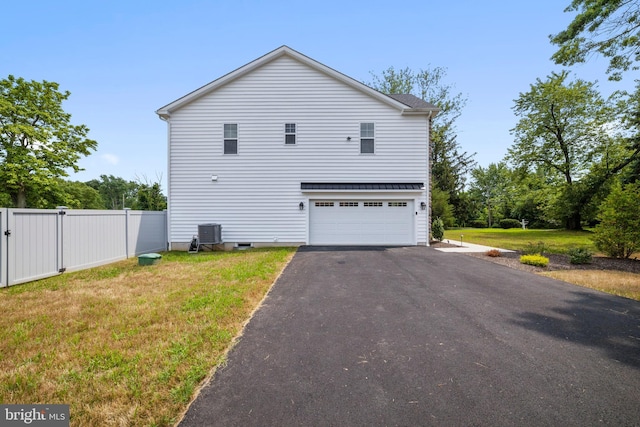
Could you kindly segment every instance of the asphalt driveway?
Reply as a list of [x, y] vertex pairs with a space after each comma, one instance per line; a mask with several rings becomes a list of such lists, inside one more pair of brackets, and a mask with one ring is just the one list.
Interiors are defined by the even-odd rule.
[[465, 255], [444, 253], [425, 247], [385, 248], [306, 248], [301, 247], [245, 330], [243, 337], [230, 353], [226, 367], [220, 369], [191, 406], [180, 426], [311, 426], [444, 425], [448, 426], [593, 425], [640, 426], [640, 303], [507, 268]]

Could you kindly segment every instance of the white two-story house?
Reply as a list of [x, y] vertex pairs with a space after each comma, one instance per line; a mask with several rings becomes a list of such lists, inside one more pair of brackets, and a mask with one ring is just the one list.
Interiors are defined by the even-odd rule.
[[225, 247], [291, 245], [429, 245], [429, 139], [430, 121], [439, 108], [411, 95], [385, 95], [284, 45], [161, 108], [156, 112], [168, 125], [168, 187], [169, 241], [173, 250], [187, 249], [200, 224], [220, 223]]

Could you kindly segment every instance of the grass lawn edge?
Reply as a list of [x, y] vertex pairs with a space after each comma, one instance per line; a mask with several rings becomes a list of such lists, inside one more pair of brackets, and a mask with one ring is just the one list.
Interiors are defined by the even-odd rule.
[[181, 423], [188, 412], [191, 406], [199, 396], [202, 391], [212, 380], [219, 368], [222, 368], [226, 366], [228, 360], [227, 358], [232, 349], [238, 344], [245, 332], [246, 328], [260, 308], [262, 308], [265, 301], [269, 296], [271, 291], [293, 259], [298, 250], [298, 247], [294, 253], [282, 268], [269, 287], [260, 301], [256, 305], [242, 324], [237, 334], [232, 339], [230, 343], [222, 354], [220, 363], [213, 366], [208, 374], [194, 391], [190, 401], [188, 403], [182, 412], [178, 415], [176, 423], [173, 425], [177, 426]]

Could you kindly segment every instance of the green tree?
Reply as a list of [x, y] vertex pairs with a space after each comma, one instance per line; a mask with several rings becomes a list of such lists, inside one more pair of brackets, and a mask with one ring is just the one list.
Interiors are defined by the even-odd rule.
[[640, 207], [640, 183], [628, 184], [623, 188], [618, 182], [612, 189], [610, 193], [601, 206], [598, 218], [600, 222], [595, 229], [593, 241], [598, 249], [613, 257], [628, 258], [635, 252], [640, 251]]
[[104, 202], [99, 192], [85, 183], [76, 181], [62, 181], [60, 184], [62, 195], [62, 199], [56, 202], [57, 206], [63, 205], [73, 209], [105, 209]]
[[160, 176], [156, 182], [150, 182], [145, 176], [144, 179], [137, 179], [136, 198], [133, 208], [140, 210], [147, 210], [160, 211], [167, 208], [167, 199], [162, 193], [160, 181], [162, 180]]
[[618, 173], [638, 155], [638, 151], [629, 151], [627, 144], [619, 128], [621, 117], [617, 116], [614, 101], [621, 103], [619, 93], [606, 100], [597, 92], [595, 84], [581, 80], [568, 81], [569, 73], [565, 71], [559, 73], [553, 73], [544, 81], [537, 79], [528, 92], [520, 94], [515, 101], [514, 113], [520, 118], [515, 128], [511, 131], [515, 138], [515, 143], [508, 151], [508, 159], [519, 169], [541, 168], [551, 174], [555, 174], [563, 180], [562, 188], [557, 190], [563, 196], [556, 200], [563, 206], [555, 211], [562, 215], [561, 221], [567, 229], [580, 229], [584, 207], [588, 205], [610, 178]]
[[11, 198], [9, 194], [0, 190], [0, 207], [7, 207], [12, 205]]
[[[586, 62], [591, 56], [600, 55], [610, 60], [607, 72], [610, 80], [621, 80], [624, 72], [639, 69], [637, 63], [640, 59], [640, 0], [573, 0], [564, 12], [576, 12], [576, 16], [564, 31], [550, 37], [552, 43], [556, 44], [559, 48], [552, 58], [557, 64], [570, 65]], [[640, 122], [640, 85], [637, 85], [635, 94], [636, 102], [630, 102], [627, 109], [626, 124], [635, 129], [635, 133], [627, 138], [630, 150], [635, 151], [640, 148], [639, 126]], [[633, 182], [640, 179], [640, 159], [632, 160], [627, 172], [626, 182]]]
[[457, 204], [454, 208], [454, 216], [458, 226], [465, 227], [473, 220], [480, 217], [482, 206], [482, 202], [477, 199], [470, 191], [463, 191], [458, 194]]
[[555, 222], [556, 215], [550, 215], [550, 201], [553, 199], [557, 184], [557, 179], [542, 168], [538, 168], [532, 172], [527, 170], [519, 169], [513, 171], [512, 176], [514, 189], [513, 196], [513, 208], [511, 214], [513, 218], [527, 221], [530, 228], [556, 228], [562, 224]]
[[608, 72], [611, 80], [621, 80], [623, 72], [632, 69], [637, 71], [638, 67], [633, 63], [640, 60], [640, 0], [573, 0], [564, 12], [578, 12], [573, 20], [564, 31], [549, 37], [552, 43], [558, 45], [559, 49], [551, 58], [557, 63], [567, 66], [585, 62], [594, 54], [599, 54], [609, 59]]
[[373, 81], [367, 84], [378, 91], [388, 94], [412, 94], [439, 107], [441, 111], [433, 118], [431, 133], [431, 159], [432, 187], [437, 188], [449, 194], [449, 203], [454, 206], [454, 211], [459, 211], [460, 195], [464, 188], [467, 175], [476, 164], [472, 154], [462, 151], [457, 139], [455, 124], [468, 100], [460, 93], [455, 93], [452, 85], [445, 83], [446, 69], [439, 67], [428, 69], [421, 69], [417, 73], [408, 68], [396, 71], [392, 66], [378, 75], [372, 73]]
[[632, 160], [623, 177], [624, 182], [635, 182], [640, 181], [640, 151], [640, 80], [636, 84], [636, 88], [634, 93], [630, 95], [626, 103], [621, 108], [628, 112], [621, 120], [622, 124], [626, 130], [627, 134], [626, 140], [628, 152], [631, 153]]
[[453, 227], [455, 224], [455, 218], [453, 212], [453, 206], [449, 202], [449, 194], [437, 188], [433, 188], [431, 194], [431, 218], [440, 218], [444, 226], [449, 227]]
[[497, 164], [491, 163], [487, 168], [477, 167], [471, 171], [472, 180], [469, 187], [469, 192], [475, 195], [477, 199], [481, 201], [486, 211], [487, 222], [489, 227], [496, 223], [503, 217], [507, 217], [511, 214], [512, 194], [512, 184], [511, 173], [504, 161]]
[[99, 192], [105, 204], [105, 208], [115, 210], [133, 206], [136, 202], [136, 197], [137, 183], [132, 181], [126, 181], [125, 179], [111, 175], [100, 175], [100, 180], [94, 179], [85, 183]]
[[58, 83], [30, 81], [10, 75], [6, 79], [0, 80], [0, 181], [15, 207], [27, 207], [28, 196], [50, 188], [57, 184], [56, 178], [67, 176], [67, 169], [71, 168], [76, 172], [82, 170], [76, 165], [79, 159], [97, 148], [97, 142], [86, 138], [89, 130], [85, 125], [74, 125], [70, 123], [71, 116], [62, 109], [62, 102], [70, 96], [70, 91], [60, 92]]

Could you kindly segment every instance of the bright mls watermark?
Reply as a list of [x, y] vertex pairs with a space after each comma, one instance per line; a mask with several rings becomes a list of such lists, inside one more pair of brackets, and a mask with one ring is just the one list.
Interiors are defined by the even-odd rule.
[[0, 427], [26, 426], [49, 427], [69, 427], [69, 420], [70, 414], [69, 405], [57, 404], [48, 405], [40, 404], [23, 405], [17, 404], [2, 404], [0, 407]]

